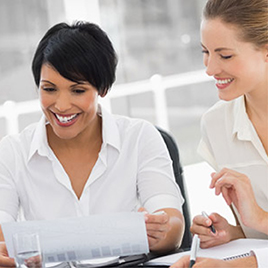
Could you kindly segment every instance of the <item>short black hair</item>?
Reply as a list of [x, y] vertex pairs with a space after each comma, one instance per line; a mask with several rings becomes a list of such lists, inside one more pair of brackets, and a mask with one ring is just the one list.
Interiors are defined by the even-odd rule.
[[117, 56], [112, 44], [107, 35], [100, 27], [93, 23], [78, 21], [71, 25], [64, 23], [58, 23], [49, 29], [39, 43], [33, 58], [32, 65], [32, 71], [36, 85], [39, 87], [41, 69], [43, 64], [48, 64], [58, 71], [61, 75], [67, 79], [75, 82], [84, 81], [88, 82], [97, 89], [100, 95], [105, 96], [115, 80], [115, 73], [118, 60], [117, 61]]

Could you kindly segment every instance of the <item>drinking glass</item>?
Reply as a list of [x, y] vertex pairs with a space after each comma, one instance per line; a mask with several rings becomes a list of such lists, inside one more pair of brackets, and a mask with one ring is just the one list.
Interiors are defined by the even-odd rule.
[[39, 268], [43, 267], [42, 258], [42, 254], [40, 245], [39, 236], [37, 233], [27, 233], [23, 232], [21, 233], [17, 233], [13, 235], [13, 244], [16, 266], [19, 268], [29, 268], [27, 267], [35, 268]]

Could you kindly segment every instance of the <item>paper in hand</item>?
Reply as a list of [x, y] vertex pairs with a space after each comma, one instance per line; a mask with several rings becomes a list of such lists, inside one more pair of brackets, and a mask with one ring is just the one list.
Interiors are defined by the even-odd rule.
[[12, 241], [12, 234], [19, 232], [38, 232], [40, 236], [40, 241], [45, 262], [59, 262], [90, 259], [107, 257], [132, 255], [148, 253], [149, 249], [143, 213], [127, 212], [123, 213], [96, 215], [85, 217], [61, 219], [42, 221], [29, 221], [21, 222], [3, 223], [2, 227], [8, 251], [10, 257], [14, 257]]

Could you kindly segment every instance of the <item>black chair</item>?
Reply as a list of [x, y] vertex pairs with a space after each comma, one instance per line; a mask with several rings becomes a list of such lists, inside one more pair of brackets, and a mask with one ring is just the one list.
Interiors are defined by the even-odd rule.
[[190, 227], [191, 223], [190, 218], [190, 214], [187, 197], [186, 192], [184, 185], [183, 173], [183, 169], [181, 165], [179, 155], [179, 151], [176, 143], [174, 139], [169, 133], [162, 129], [158, 127], [156, 127], [160, 133], [164, 140], [168, 149], [171, 158], [173, 162], [173, 168], [176, 181], [180, 188], [183, 197], [185, 201], [182, 208], [183, 208], [183, 212], [185, 221], [185, 230], [184, 234], [180, 248], [180, 250], [189, 250], [191, 246], [192, 239], [192, 235], [190, 231]]

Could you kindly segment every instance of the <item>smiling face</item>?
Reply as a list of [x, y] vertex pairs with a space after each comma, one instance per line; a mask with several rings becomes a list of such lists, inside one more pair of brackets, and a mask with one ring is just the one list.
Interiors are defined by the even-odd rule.
[[216, 82], [216, 86], [218, 89], [219, 98], [226, 101], [234, 99], [245, 94], [254, 94], [254, 92], [262, 90], [267, 90], [267, 49], [258, 49], [251, 43], [244, 42], [239, 39], [239, 29], [231, 25], [229, 25], [216, 18], [217, 19], [203, 19], [201, 26], [201, 42], [204, 55], [203, 59], [207, 74], [214, 77]]
[[54, 134], [61, 139], [72, 139], [82, 135], [93, 126], [96, 126], [99, 118], [97, 114], [98, 92], [95, 87], [88, 83], [89, 82], [82, 81], [78, 83], [67, 79], [62, 76], [52, 67], [46, 64], [42, 65], [39, 89], [39, 91], [41, 106], [46, 118], [49, 122]]

